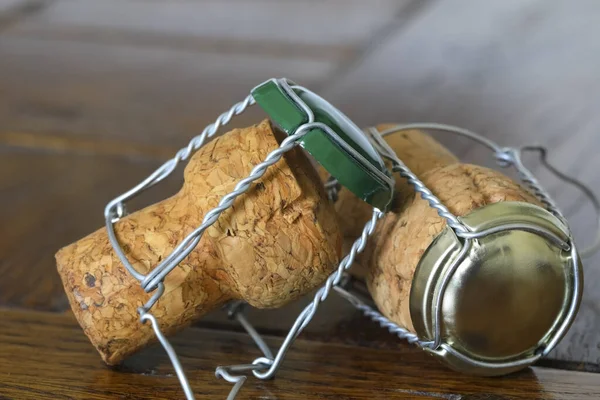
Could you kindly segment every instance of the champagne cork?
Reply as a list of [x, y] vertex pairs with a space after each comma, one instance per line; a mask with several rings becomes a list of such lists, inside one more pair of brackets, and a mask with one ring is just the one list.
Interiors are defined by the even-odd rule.
[[[413, 193], [400, 213], [389, 212], [377, 227], [368, 256], [369, 274], [367, 278], [367, 284], [375, 302], [382, 313], [396, 323], [414, 332], [414, 328], [409, 307], [409, 298], [416, 268], [425, 251], [446, 226], [446, 221], [419, 195]], [[453, 164], [431, 170], [420, 178], [426, 187], [430, 189], [453, 214], [460, 217], [487, 205], [500, 202], [524, 202], [540, 205], [535, 197], [512, 180], [498, 172], [483, 167], [466, 164]]]
[[[322, 283], [338, 263], [341, 250], [341, 236], [332, 206], [328, 202], [316, 171], [300, 149], [293, 149], [274, 165], [209, 228], [205, 231], [199, 244], [164, 280], [165, 292], [151, 310], [165, 334], [173, 334], [208, 312], [232, 299], [241, 299], [258, 308], [278, 307], [297, 298]], [[223, 195], [231, 192], [238, 181], [248, 176], [255, 165], [263, 161], [269, 153], [277, 148], [284, 137], [283, 132], [274, 132], [268, 120], [258, 125], [232, 131], [211, 141], [194, 154], [185, 169], [183, 187], [175, 196], [123, 218], [115, 224], [116, 236], [132, 265], [142, 274], [146, 274], [171, 252], [186, 236], [200, 225], [205, 214], [217, 205]], [[147, 302], [152, 293], [145, 293], [140, 284], [122, 265], [109, 242], [106, 229], [102, 228], [88, 236], [60, 250], [56, 255], [57, 267], [74, 314], [90, 340], [107, 364], [114, 365], [153, 341], [155, 337], [150, 324], [141, 324], [136, 310]]]
[[[402, 205], [382, 218], [362, 259], [363, 265], [368, 266], [367, 286], [381, 313], [392, 321], [416, 334], [426, 344], [425, 349], [453, 369], [464, 373], [487, 376], [503, 375], [525, 368], [550, 351], [563, 336], [573, 320], [581, 298], [582, 269], [567, 224], [555, 214], [546, 210], [535, 196], [499, 172], [475, 165], [453, 163], [428, 170], [419, 177], [422, 182], [460, 222], [466, 231], [461, 234], [447, 227], [447, 221], [419, 194], [412, 192]], [[428, 154], [433, 158], [442, 153], [436, 148]]]

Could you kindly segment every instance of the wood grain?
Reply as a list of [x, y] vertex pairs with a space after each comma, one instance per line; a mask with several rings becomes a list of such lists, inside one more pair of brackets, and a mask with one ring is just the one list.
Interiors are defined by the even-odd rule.
[[[243, 100], [254, 86], [274, 76], [290, 76], [309, 87], [323, 80], [335, 68], [336, 63], [326, 60], [292, 59], [253, 54], [201, 53], [163, 48], [150, 48], [142, 46], [77, 42], [6, 36], [0, 39], [0, 114], [3, 130], [32, 133], [47, 133], [142, 144], [181, 147], [235, 103]], [[231, 127], [248, 126], [261, 120], [266, 116], [257, 106], [233, 121]]]
[[[240, 398], [283, 399], [476, 399], [587, 399], [600, 396], [600, 382], [595, 374], [559, 371], [536, 367], [502, 378], [476, 378], [457, 374], [444, 368], [432, 358], [411, 346], [402, 345], [388, 350], [368, 349], [298, 339], [275, 379], [270, 381], [260, 381], [250, 377], [241, 391]], [[184, 397], [162, 348], [154, 347], [130, 359], [117, 369], [109, 369], [105, 367], [71, 316], [51, 313], [13, 311], [0, 308], [0, 397], [10, 399], [112, 399], [117, 398], [140, 399], [171, 399]], [[174, 346], [180, 354], [195, 393], [200, 398], [225, 398], [231, 385], [214, 377], [214, 368], [218, 365], [249, 362], [258, 356], [258, 352], [247, 336], [230, 332], [190, 328], [175, 338]], [[266, 338], [272, 348], [280, 343], [279, 339]]]
[[[315, 2], [311, 0], [281, 1], [263, 0], [228, 1], [212, 0], [196, 1], [176, 0], [166, 3], [159, 1], [131, 0], [126, 1], [108, 0], [92, 4], [58, 0], [36, 16], [14, 28], [20, 33], [35, 31], [42, 27], [50, 27], [59, 30], [70, 26], [85, 27], [99, 31], [134, 31], [146, 34], [155, 34], [168, 37], [171, 33], [178, 36], [185, 35], [200, 38], [211, 38], [255, 41], [263, 44], [275, 41], [283, 42], [292, 47], [297, 44], [307, 44], [318, 46], [333, 44], [355, 45], [367, 40], [380, 26], [393, 20], [397, 14], [410, 0], [374, 0], [368, 5], [359, 0], [328, 0]], [[344, 6], [344, 24], [338, 24], [333, 21]], [[311, 29], [306, 29], [307, 20], [312, 24]]]
[[[51, 310], [64, 310], [67, 305], [62, 286], [54, 265], [53, 254], [61, 247], [84, 236], [103, 224], [103, 208], [108, 201], [138, 183], [160, 165], [160, 161], [132, 156], [128, 158], [95, 155], [87, 153], [75, 154], [71, 152], [24, 149], [5, 145], [0, 147], [0, 221], [0, 237], [0, 274], [5, 278], [0, 281], [0, 304]], [[183, 181], [180, 173], [131, 203], [131, 209], [163, 199], [174, 193]]]

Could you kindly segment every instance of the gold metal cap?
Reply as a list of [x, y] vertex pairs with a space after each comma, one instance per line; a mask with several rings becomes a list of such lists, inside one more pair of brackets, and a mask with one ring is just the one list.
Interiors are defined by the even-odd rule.
[[[460, 240], [451, 228], [446, 228], [427, 249], [416, 270], [410, 296], [411, 317], [417, 333], [421, 339], [436, 341], [436, 305], [441, 299], [441, 308], [438, 315], [440, 343], [436, 348], [428, 350], [443, 359], [451, 368], [468, 373], [488, 376], [505, 374], [526, 367], [551, 350], [563, 336], [575, 316], [581, 299], [583, 279], [581, 265], [567, 228], [561, 220], [542, 208], [531, 204], [515, 202], [501, 202], [478, 209], [460, 219], [475, 235], [484, 233], [482, 237], [468, 240], [471, 245], [461, 263], [452, 267], [462, 248], [464, 239]], [[447, 286], [442, 283], [449, 273]]]

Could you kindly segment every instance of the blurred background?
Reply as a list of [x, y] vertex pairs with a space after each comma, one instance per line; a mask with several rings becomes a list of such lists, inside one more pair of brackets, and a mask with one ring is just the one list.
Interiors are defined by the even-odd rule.
[[[79, 1], [0, 0], [0, 306], [69, 312], [53, 260], [55, 250], [103, 226], [102, 211], [105, 203], [141, 180], [235, 102], [242, 100], [254, 86], [269, 78], [285, 76], [321, 94], [361, 126], [387, 122], [442, 122], [472, 129], [507, 146], [536, 143], [549, 147], [550, 162], [600, 191], [600, 2], [596, 0], [366, 0], [176, 0], [172, 1], [128, 0]], [[551, 358], [575, 365], [600, 365], [600, 257], [586, 262], [585, 296], [575, 325]], [[584, 245], [590, 242], [595, 227], [590, 208], [581, 194], [542, 171], [536, 159], [526, 160], [571, 219], [578, 240]], [[330, 305], [342, 309], [331, 319], [325, 307], [308, 334], [367, 330], [348, 305]], [[441, 135], [435, 136], [467, 161], [493, 165], [489, 154], [471, 143]], [[284, 332], [295, 316], [296, 305], [276, 318], [255, 316], [259, 329]], [[156, 201], [175, 191], [181, 183], [180, 175], [150, 192], [138, 205]], [[266, 116], [255, 109], [234, 121], [234, 126], [252, 125]], [[225, 324], [217, 316], [202, 323]]]

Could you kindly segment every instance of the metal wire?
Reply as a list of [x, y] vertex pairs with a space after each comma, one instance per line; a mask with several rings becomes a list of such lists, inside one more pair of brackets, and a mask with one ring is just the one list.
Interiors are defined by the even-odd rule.
[[388, 319], [372, 307], [363, 302], [360, 298], [350, 291], [345, 289], [342, 285], [333, 287], [338, 294], [349, 302], [366, 316], [394, 335], [398, 336], [399, 339], [408, 341], [408, 343], [420, 345], [420, 340], [418, 336], [405, 328], [401, 327]]
[[[223, 366], [218, 366], [215, 371], [215, 377], [223, 379], [230, 383], [234, 384], [226, 400], [234, 400], [244, 383], [247, 379], [247, 375], [238, 375], [235, 373], [246, 372], [256, 369], [263, 369], [268, 367], [268, 364], [241, 364], [243, 365]], [[269, 347], [256, 330], [245, 317], [244, 312], [246, 304], [241, 301], [233, 301], [226, 308], [229, 317], [238, 321], [254, 341], [263, 354], [265, 358], [272, 359], [273, 355]]]
[[366, 131], [370, 136], [372, 142], [378, 151], [393, 164], [392, 171], [397, 172], [410, 184], [414, 186], [416, 192], [434, 208], [442, 218], [446, 219], [449, 226], [456, 231], [463, 232], [467, 232], [468, 228], [460, 222], [460, 220], [452, 213], [448, 209], [423, 183], [397, 156], [393, 150], [389, 146], [375, 128], [371, 128]]
[[532, 192], [539, 199], [546, 209], [562, 220], [565, 220], [554, 201], [550, 197], [550, 196], [541, 186], [541, 185], [537, 179], [524, 165], [521, 158], [521, 149], [513, 148], [503, 148], [501, 151], [496, 153], [495, 156], [500, 165], [514, 166], [522, 182], [525, 183]]
[[230, 319], [236, 319], [254, 341], [257, 346], [261, 351], [265, 357], [272, 359], [273, 355], [269, 347], [256, 330], [250, 323], [246, 318], [244, 312], [247, 305], [246, 303], [240, 300], [235, 301], [231, 302], [225, 307], [228, 315]]
[[[134, 197], [163, 180], [174, 170], [181, 161], [187, 160], [191, 154], [202, 146], [206, 140], [212, 137], [218, 130], [222, 126], [226, 125], [233, 117], [242, 113], [250, 106], [256, 103], [254, 99], [250, 94], [242, 101], [237, 103], [228, 110], [220, 115], [214, 122], [206, 127], [201, 134], [193, 138], [186, 147], [180, 149], [172, 159], [166, 162], [155, 171], [146, 179], [126, 192], [109, 202], [105, 208], [104, 213], [109, 240], [117, 255], [130, 274], [134, 276], [138, 281], [142, 281], [147, 278], [135, 269], [129, 261], [117, 239], [114, 230], [114, 223], [124, 216], [125, 210], [124, 202]], [[174, 258], [179, 258], [186, 250], [188, 254], [192, 250], [188, 247], [184, 249], [183, 246], [179, 246], [155, 268], [156, 274], [168, 267], [171, 262]], [[155, 286], [145, 285], [144, 289], [148, 292], [153, 291], [156, 287], [158, 283], [154, 282]], [[187, 241], [193, 233], [185, 239]]]
[[[591, 244], [587, 247], [579, 251], [581, 258], [587, 258], [597, 253], [600, 249], [600, 202], [598, 198], [592, 190], [584, 184], [576, 179], [571, 177], [560, 171], [550, 164], [547, 159], [547, 149], [541, 146], [522, 146], [515, 155], [514, 163], [519, 166], [516, 168], [528, 173], [520, 176], [521, 178], [540, 199], [544, 197], [552, 204], [552, 199], [543, 189], [539, 183], [523, 164], [521, 156], [524, 152], [534, 152], [538, 153], [542, 164], [554, 175], [561, 180], [578, 188], [590, 202], [596, 213], [596, 224], [597, 228], [595, 237]], [[565, 220], [557, 206], [554, 206], [556, 215], [560, 218]]]
[[[179, 248], [186, 248], [180, 254], [188, 254], [199, 241], [203, 232], [215, 222], [221, 213], [229, 208], [237, 197], [247, 192], [253, 182], [263, 176], [268, 167], [280, 160], [285, 153], [298, 145], [298, 140], [311, 130], [317, 128], [321, 128], [320, 123], [308, 123], [299, 128], [294, 135], [289, 136], [281, 142], [280, 147], [268, 154], [264, 161], [253, 168], [248, 177], [238, 182], [233, 191], [223, 197], [218, 206], [206, 213], [202, 225], [193, 232], [178, 246], [174, 252]], [[175, 352], [168, 341], [161, 332], [153, 316], [146, 312], [161, 295], [151, 298], [152, 303], [139, 310], [143, 322], [146, 318], [152, 321], [154, 330], [170, 359], [173, 365], [188, 400], [194, 399], [189, 385]], [[160, 271], [156, 274], [151, 273], [142, 279], [142, 286], [147, 287], [153, 285], [164, 288], [162, 280], [177, 264], [169, 265], [164, 269], [160, 270], [157, 266], [154, 271]], [[230, 368], [221, 367], [217, 369], [216, 374], [235, 384], [230, 395], [233, 400], [246, 378], [229, 374]], [[185, 256], [177, 256], [174, 261], [180, 262]], [[262, 365], [256, 365], [252, 368], [257, 368]]]
[[151, 290], [164, 280], [167, 274], [179, 264], [196, 246], [199, 242], [204, 231], [209, 227], [214, 224], [219, 217], [225, 210], [229, 209], [237, 198], [249, 190], [253, 182], [262, 177], [270, 166], [276, 163], [282, 158], [284, 154], [298, 145], [298, 140], [312, 129], [320, 127], [320, 123], [304, 124], [296, 133], [285, 138], [277, 149], [268, 154], [264, 161], [254, 167], [249, 176], [239, 181], [232, 192], [222, 197], [217, 206], [205, 214], [202, 224], [197, 229], [192, 232], [176, 247], [168, 258], [168, 261], [159, 265], [142, 280], [142, 286], [146, 291]]
[[[187, 236], [162, 262], [146, 275], [139, 273], [129, 262], [115, 235], [114, 224], [125, 215], [125, 202], [164, 179], [174, 170], [179, 162], [184, 160], [205, 143], [206, 139], [214, 135], [219, 127], [228, 123], [234, 115], [242, 113], [246, 108], [254, 103], [252, 96], [248, 96], [245, 100], [235, 105], [228, 111], [220, 115], [215, 122], [204, 129], [203, 133], [195, 138], [172, 159], [165, 163], [141, 183], [109, 203], [105, 209], [105, 218], [109, 239], [116, 253], [128, 271], [141, 282], [142, 288], [147, 292], [155, 291], [147, 303], [138, 310], [142, 322], [149, 320], [157, 337], [170, 358], [188, 400], [194, 399], [190, 386], [175, 352], [161, 331], [156, 319], [148, 312], [164, 292], [163, 280], [198, 244], [204, 231], [217, 221], [220, 215], [231, 206], [237, 197], [247, 192], [253, 182], [262, 177], [269, 167], [279, 161], [284, 154], [298, 145], [301, 138], [313, 129], [320, 129], [337, 143], [342, 139], [328, 126], [322, 123], [314, 122], [311, 114], [308, 122], [302, 125], [291, 135], [282, 141], [279, 148], [268, 154], [264, 161], [253, 168], [249, 176], [238, 182], [233, 191], [222, 198], [217, 206], [205, 214], [201, 225]], [[343, 272], [351, 266], [357, 254], [363, 251], [368, 237], [373, 233], [377, 221], [384, 214], [378, 210], [374, 210], [372, 219], [366, 226], [360, 238], [356, 240], [350, 252], [340, 263], [336, 272], [327, 279], [325, 285], [318, 290], [312, 303], [301, 313], [285, 341], [275, 357], [259, 335], [241, 313], [233, 312], [236, 318], [253, 338], [264, 355], [251, 364], [216, 368], [215, 375], [235, 384], [228, 398], [233, 399], [247, 378], [232, 373], [251, 370], [257, 377], [264, 379], [272, 377], [279, 366], [292, 342], [312, 319], [320, 303], [327, 298], [333, 286], [338, 284]], [[264, 373], [259, 370], [268, 369]]]
[[143, 309], [138, 310], [140, 316], [140, 320], [143, 322], [150, 321], [155, 334], [168, 356], [172, 364], [184, 392], [187, 400], [194, 400], [194, 395], [184, 371], [175, 351], [170, 343], [163, 334], [154, 316]]

